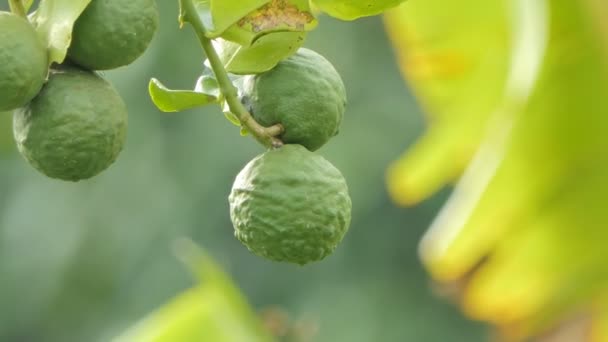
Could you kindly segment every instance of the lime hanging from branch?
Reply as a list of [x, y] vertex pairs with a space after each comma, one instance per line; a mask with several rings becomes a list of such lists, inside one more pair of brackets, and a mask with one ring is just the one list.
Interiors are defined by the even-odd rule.
[[332, 253], [347, 232], [351, 218], [351, 203], [346, 182], [340, 171], [322, 157], [309, 151], [300, 145], [286, 145], [278, 149], [268, 151], [249, 162], [236, 178], [229, 198], [231, 218], [235, 228], [235, 236], [254, 253], [271, 260], [304, 264], [320, 260]]
[[47, 75], [47, 52], [41, 40], [30, 23], [25, 19], [8, 12], [0, 12], [0, 111], [12, 110], [24, 105], [32, 99], [41, 88]]
[[14, 112], [13, 126], [15, 139], [20, 152], [31, 165], [44, 174], [52, 178], [74, 181], [90, 178], [100, 173], [114, 162], [124, 145], [127, 125], [127, 112], [125, 104], [111, 85], [94, 73], [75, 69], [52, 71], [48, 81], [37, 96], [26, 106]]
[[155, 0], [132, 0], [128, 1], [114, 0], [92, 0], [85, 10], [75, 23], [72, 42], [68, 51], [69, 58], [79, 65], [91, 70], [107, 70], [131, 64], [145, 52], [159, 26], [159, 13]]
[[289, 144], [300, 144], [312, 151], [317, 150], [337, 134], [344, 115], [346, 103], [346, 93], [344, 85], [340, 76], [331, 63], [321, 55], [309, 49], [301, 48], [296, 54], [282, 61], [270, 71], [256, 75], [247, 76], [242, 83], [241, 100], [257, 122], [264, 126], [271, 126], [280, 123], [284, 128], [284, 132], [280, 137], [283, 142]]

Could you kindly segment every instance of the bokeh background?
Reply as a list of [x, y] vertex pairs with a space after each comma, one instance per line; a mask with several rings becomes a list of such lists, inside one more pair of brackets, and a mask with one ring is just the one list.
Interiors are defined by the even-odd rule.
[[411, 209], [397, 208], [388, 197], [385, 182], [386, 166], [419, 136], [424, 129], [423, 116], [400, 74], [380, 17], [374, 17], [346, 23], [322, 16], [319, 27], [310, 34], [305, 46], [318, 51], [332, 61], [345, 80], [350, 101], [340, 135], [319, 152], [341, 169], [349, 184], [353, 203], [353, 218], [350, 231], [335, 253], [322, 262], [302, 267], [269, 262], [253, 255], [235, 239], [229, 217], [227, 197], [236, 174], [250, 159], [264, 150], [250, 138], [242, 138], [216, 106], [169, 115], [158, 112], [147, 95], [147, 81], [154, 76], [173, 88], [191, 88], [202, 69], [203, 54], [191, 29], [178, 30], [176, 2], [158, 1], [161, 11], [161, 28], [147, 54], [131, 66], [103, 74], [117, 87], [129, 107], [129, 135], [125, 150], [112, 168], [94, 179], [74, 184], [48, 179], [31, 168], [13, 147], [9, 112], [0, 115], [0, 341], [106, 341], [119, 334], [183, 290], [194, 285], [194, 280], [172, 253], [171, 244], [177, 237], [189, 237], [208, 251], [233, 278], [256, 310], [279, 307], [295, 319], [303, 319], [319, 326], [314, 341], [486, 341], [485, 328], [465, 320], [454, 306], [435, 296], [417, 257], [418, 241], [447, 196], [447, 190]]

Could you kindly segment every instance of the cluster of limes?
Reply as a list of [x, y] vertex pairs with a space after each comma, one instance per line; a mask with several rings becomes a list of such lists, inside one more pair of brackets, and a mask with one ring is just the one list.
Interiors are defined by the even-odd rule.
[[[49, 66], [48, 50], [35, 27], [29, 20], [10, 13], [0, 13], [0, 111], [14, 110], [13, 124], [14, 136], [20, 153], [37, 169], [49, 177], [73, 181], [90, 178], [110, 166], [123, 148], [126, 136], [127, 116], [126, 106], [114, 88], [97, 74], [95, 70], [107, 70], [130, 64], [146, 50], [158, 26], [159, 16], [154, 0], [92, 0], [75, 23], [65, 64]], [[351, 202], [344, 177], [331, 163], [313, 152], [322, 146], [338, 133], [346, 105], [346, 94], [343, 82], [334, 67], [325, 58], [310, 50], [302, 49], [265, 73], [247, 76], [241, 81], [240, 100], [258, 123], [264, 126], [282, 125], [283, 131], [279, 138], [285, 145], [270, 150], [252, 160], [238, 175], [229, 198], [232, 218], [238, 238], [253, 252], [273, 260], [302, 264], [323, 259], [333, 251], [346, 233], [351, 220]]]
[[346, 94], [344, 85], [339, 75], [330, 62], [316, 52], [301, 48], [295, 55], [286, 59], [269, 71], [261, 74], [246, 76], [240, 90], [241, 101], [257, 121], [265, 126], [281, 124], [285, 130], [280, 137], [285, 146], [271, 149], [250, 161], [238, 175], [229, 197], [231, 218], [235, 228], [235, 236], [254, 253], [272, 260], [304, 264], [322, 259], [332, 252], [345, 235], [351, 221], [351, 202], [346, 182], [340, 171], [324, 158], [312, 152], [322, 146], [338, 133], [346, 105]]
[[146, 50], [159, 24], [159, 13], [154, 0], [92, 0], [74, 25], [66, 62], [60, 65], [53, 64], [49, 68], [47, 47], [35, 27], [29, 20], [7, 12], [0, 12], [0, 111], [14, 110], [13, 125], [14, 135], [19, 151], [31, 165], [49, 177], [72, 181], [77, 181], [95, 176], [113, 163], [122, 149], [126, 138], [127, 112], [125, 104], [112, 85], [99, 76], [95, 71], [112, 69], [130, 64]]

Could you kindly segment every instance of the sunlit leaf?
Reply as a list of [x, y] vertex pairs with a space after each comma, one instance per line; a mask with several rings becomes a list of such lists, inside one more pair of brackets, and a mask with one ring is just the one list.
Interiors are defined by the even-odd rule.
[[247, 47], [222, 39], [215, 39], [213, 43], [227, 71], [236, 74], [254, 74], [264, 72], [270, 70], [282, 60], [294, 54], [303, 44], [305, 39], [306, 33], [300, 32], [277, 32], [263, 36], [255, 41], [251, 46]]
[[204, 93], [200, 90], [203, 88], [198, 86], [198, 90], [173, 90], [167, 88], [156, 79], [151, 79], [149, 86], [149, 93], [151, 98], [154, 103], [161, 111], [168, 112], [176, 112], [198, 107], [217, 102], [218, 98], [212, 94]]
[[452, 1], [426, 0], [422, 1], [411, 1], [387, 13], [385, 19], [387, 30], [395, 48], [401, 69], [430, 120], [428, 131], [401, 159], [393, 164], [388, 173], [389, 190], [393, 198], [399, 203], [406, 205], [414, 204], [426, 198], [446, 184], [456, 179], [470, 160], [485, 133], [485, 128], [489, 118], [502, 104], [511, 58], [512, 30], [509, 20], [508, 0], [489, 1], [479, 0]]
[[[560, 191], [560, 201], [552, 204], [522, 225], [517, 233], [506, 235], [492, 253], [492, 257], [472, 277], [465, 294], [465, 308], [470, 316], [490, 321], [509, 329], [510, 334], [522, 337], [551, 328], [570, 308], [578, 308], [603, 291], [608, 287], [608, 278], [603, 272], [605, 251], [602, 243], [608, 238], [608, 232], [603, 227], [603, 222], [596, 219], [604, 214], [604, 206], [598, 196], [608, 191], [608, 185], [600, 174], [586, 174], [584, 180]], [[579, 234], [580, 225], [585, 225], [586, 234]]]
[[24, 7], [26, 11], [26, 13], [30, 9], [34, 2], [34, 0], [23, 0], [22, 2]]
[[15, 1], [9, 0], [8, 3], [9, 3], [9, 7], [11, 11], [19, 11], [13, 7], [16, 5], [14, 4], [18, 3], [22, 6], [25, 13], [26, 15], [33, 3], [33, 0], [19, 0]]
[[591, 342], [603, 342], [608, 341], [608, 293], [605, 293], [596, 303], [596, 314], [594, 318], [591, 334]]
[[90, 2], [92, 0], [42, 0], [34, 18], [37, 30], [46, 43], [49, 49], [49, 65], [53, 63], [62, 63], [65, 58], [72, 39], [72, 30], [75, 22]]
[[[307, 32], [313, 29], [318, 24], [307, 0], [271, 0], [245, 12], [239, 6], [241, 15], [227, 26], [219, 29], [209, 21], [213, 20], [220, 20], [212, 13], [214, 1], [200, 1], [196, 2], [199, 14], [206, 26], [212, 25], [215, 29], [209, 29], [206, 33], [208, 37], [214, 38], [213, 43], [227, 71], [234, 74], [249, 74], [260, 73], [271, 69], [280, 61], [295, 53], [303, 44]], [[228, 1], [224, 6], [232, 2]]]
[[227, 29], [249, 13], [262, 6], [271, 0], [193, 0], [196, 9], [206, 28], [209, 37], [216, 37], [220, 35]]
[[223, 112], [227, 120], [236, 126], [241, 127], [241, 125], [240, 121], [237, 116], [229, 111], [225, 111]]
[[312, 30], [317, 24], [317, 21], [311, 12], [308, 0], [273, 0], [245, 16], [220, 35], [223, 38], [245, 46], [249, 46], [259, 38], [270, 33], [277, 32], [304, 32]]
[[316, 7], [334, 17], [344, 20], [353, 20], [361, 17], [377, 15], [388, 9], [395, 7], [404, 2], [406, 0], [312, 0]]
[[[439, 96], [431, 97], [424, 78], [409, 77], [421, 100], [428, 100], [429, 107], [441, 103], [440, 98], [455, 98], [455, 110], [437, 105], [434, 126], [449, 121], [455, 126], [447, 129], [450, 144], [458, 146], [464, 142], [471, 143], [470, 136], [476, 134], [479, 146], [450, 199], [424, 237], [420, 255], [434, 278], [441, 282], [462, 284], [462, 307], [470, 317], [496, 324], [510, 339], [521, 340], [552, 329], [573, 311], [596, 312], [597, 300], [608, 290], [608, 275], [605, 271], [605, 242], [608, 238], [608, 217], [604, 205], [608, 190], [608, 157], [605, 152], [608, 148], [608, 100], [603, 89], [608, 89], [608, 62], [605, 57], [606, 50], [595, 21], [602, 17], [587, 8], [585, 2], [539, 1], [512, 0], [512, 39], [507, 79], [496, 78], [485, 83], [462, 83], [452, 89], [450, 80], [434, 78]], [[457, 97], [473, 90], [484, 91], [495, 86], [497, 81], [503, 84], [504, 91], [495, 94], [493, 111], [469, 114], [456, 111], [466, 105], [466, 100]], [[459, 155], [445, 152], [450, 145], [444, 144], [442, 149], [426, 148], [426, 153], [436, 153], [446, 160], [432, 167], [411, 162], [405, 169], [431, 170], [446, 163], [461, 163]], [[452, 39], [474, 40], [468, 30], [454, 29]], [[492, 26], [483, 22], [469, 22], [480, 31]], [[484, 59], [477, 59], [471, 68], [482, 69]], [[428, 178], [418, 178], [418, 183], [438, 179], [436, 174]], [[419, 185], [427, 191], [434, 190], [427, 185]], [[424, 158], [424, 150], [413, 152]], [[432, 35], [422, 40], [433, 42]], [[486, 44], [485, 49], [497, 50]], [[463, 120], [460, 126], [453, 120]], [[477, 122], [470, 119], [477, 114]]]
[[178, 247], [195, 275], [200, 278], [201, 283], [197, 286], [184, 292], [140, 322], [123, 335], [114, 341], [119, 342], [155, 342], [200, 341], [235, 342], [245, 341], [258, 342], [273, 340], [263, 329], [257, 317], [249, 307], [245, 299], [229, 278], [208, 256], [188, 242], [181, 242]]

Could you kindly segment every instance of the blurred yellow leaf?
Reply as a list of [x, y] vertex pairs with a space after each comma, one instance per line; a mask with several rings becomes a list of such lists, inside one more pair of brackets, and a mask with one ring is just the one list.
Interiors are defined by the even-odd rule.
[[602, 299], [597, 304], [598, 308], [591, 334], [591, 338], [592, 342], [608, 342], [608, 295], [606, 292]]
[[398, 203], [408, 205], [421, 201], [447, 183], [455, 179], [470, 160], [484, 134], [488, 119], [501, 104], [509, 70], [510, 57], [511, 33], [507, 0], [488, 1], [479, 0], [446, 1], [436, 0], [411, 1], [385, 14], [386, 27], [395, 48], [402, 71], [430, 119], [428, 132], [402, 158], [391, 166], [388, 176], [389, 191]]
[[[606, 17], [588, 9], [585, 2], [511, 0], [512, 38], [507, 80], [487, 78], [487, 83], [461, 83], [450, 89], [451, 81], [433, 76], [438, 94], [431, 97], [426, 79], [409, 71], [406, 52], [405, 72], [421, 99], [433, 114], [431, 130], [442, 122], [450, 122], [449, 146], [473, 146], [471, 136], [476, 133], [478, 147], [450, 199], [421, 242], [421, 257], [434, 278], [443, 282], [465, 281], [462, 297], [463, 308], [470, 317], [493, 323], [515, 340], [521, 340], [549, 329], [572, 310], [592, 311], [592, 304], [608, 287], [608, 274], [605, 270], [606, 251], [604, 246], [608, 238], [608, 214], [605, 208], [605, 199], [608, 194], [608, 95], [608, 66], [603, 25], [595, 25], [595, 20]], [[458, 155], [438, 147], [417, 149], [427, 143], [428, 133], [389, 173], [389, 186], [397, 201], [407, 203], [423, 198], [412, 189], [436, 190], [437, 181], [447, 174], [448, 165], [457, 165], [463, 161]], [[505, 87], [494, 102], [494, 110], [479, 109], [468, 117], [457, 110], [476, 98], [466, 90], [494, 89], [498, 84]], [[416, 22], [433, 18], [433, 12], [410, 12], [403, 6], [404, 17]], [[469, 31], [454, 27], [451, 34], [472, 44], [481, 44]], [[478, 32], [492, 31], [493, 26], [481, 21], [470, 21]], [[454, 108], [440, 106], [442, 96], [459, 98]], [[418, 169], [431, 174], [411, 179]], [[424, 158], [431, 159], [439, 156], [441, 162], [426, 164]], [[453, 122], [456, 118], [463, 121], [464, 129]], [[477, 58], [472, 65], [483, 65], [483, 59]], [[497, 47], [485, 44], [484, 48], [498, 51]], [[494, 11], [506, 11], [495, 5]], [[404, 37], [412, 36], [406, 28]], [[460, 14], [447, 11], [451, 17]], [[599, 337], [602, 328], [595, 328]], [[423, 3], [430, 7], [433, 0]], [[473, 8], [459, 2], [463, 8]]]

